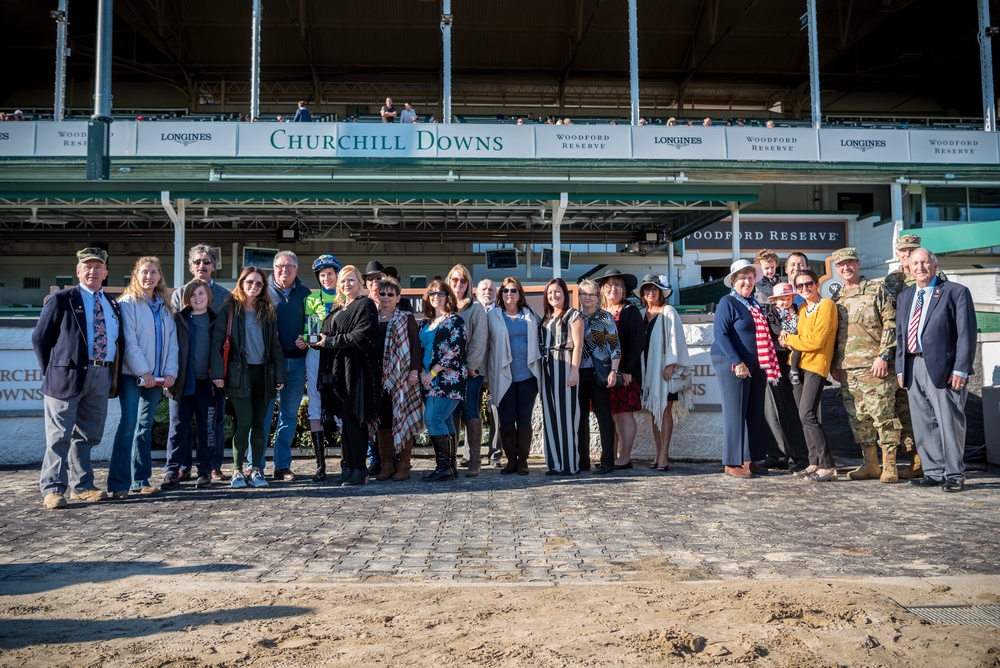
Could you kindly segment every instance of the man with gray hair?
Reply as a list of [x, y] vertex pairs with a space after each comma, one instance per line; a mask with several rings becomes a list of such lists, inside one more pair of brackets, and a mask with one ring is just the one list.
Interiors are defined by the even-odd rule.
[[[218, 256], [213, 247], [205, 244], [198, 244], [189, 249], [188, 268], [193, 278], [208, 283], [212, 298], [212, 308], [215, 313], [219, 312], [231, 292], [214, 282], [213, 276], [218, 267]], [[211, 463], [211, 479], [220, 482], [228, 479], [221, 471], [224, 455], [225, 439], [224, 419], [217, 419], [213, 425], [215, 449]], [[189, 442], [181, 457], [178, 472], [178, 482], [190, 480], [192, 467], [192, 455], [194, 447], [194, 433], [192, 430]], [[171, 298], [171, 303], [174, 313], [179, 313], [182, 309], [182, 297], [184, 285], [175, 289]], [[225, 395], [218, 391], [216, 398], [215, 416], [224, 416], [225, 408]], [[174, 413], [178, 407], [178, 402], [169, 402], [171, 414], [171, 432], [175, 423]]]
[[[277, 316], [278, 338], [284, 353], [286, 373], [286, 385], [278, 392], [279, 414], [273, 447], [273, 481], [293, 481], [297, 478], [291, 469], [291, 446], [298, 426], [298, 412], [305, 389], [307, 345], [303, 337], [306, 319], [305, 299], [312, 291], [297, 278], [298, 260], [293, 251], [280, 251], [273, 259], [273, 271], [268, 280], [268, 291]], [[274, 404], [272, 399], [265, 414], [272, 415]], [[263, 472], [265, 461], [254, 462]], [[265, 445], [270, 437], [269, 432], [265, 438]]]

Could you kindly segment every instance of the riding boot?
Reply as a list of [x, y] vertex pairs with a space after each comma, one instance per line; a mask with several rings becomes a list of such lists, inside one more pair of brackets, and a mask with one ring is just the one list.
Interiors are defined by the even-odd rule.
[[479, 477], [481, 468], [481, 457], [482, 423], [481, 419], [471, 419], [466, 421], [466, 441], [469, 445], [469, 466], [466, 475], [468, 477]]
[[413, 445], [413, 439], [411, 436], [403, 445], [399, 455], [399, 464], [392, 479], [394, 481], [404, 481], [410, 479], [411, 465], [411, 460]]
[[434, 482], [447, 480], [453, 477], [451, 456], [452, 448], [452, 441], [450, 435], [444, 434], [445, 435], [429, 436], [435, 453], [436, 468], [433, 472], [422, 477], [422, 481]]
[[322, 431], [316, 432], [315, 430], [311, 435], [316, 462], [316, 470], [312, 478], [313, 481], [318, 482], [326, 480], [325, 442], [325, 437]]
[[882, 472], [880, 478], [880, 482], [885, 483], [894, 483], [898, 482], [898, 473], [896, 465], [896, 448], [884, 448], [882, 453], [883, 457], [882, 464]]
[[881, 471], [878, 460], [878, 449], [876, 445], [862, 445], [863, 463], [860, 467], [847, 473], [847, 478], [851, 480], [855, 480], [876, 479], [880, 477]]
[[449, 463], [452, 476], [458, 478], [458, 459], [457, 455], [458, 449], [458, 434], [450, 434], [449, 437], [450, 448], [449, 457], [450, 461]]
[[507, 459], [507, 463], [501, 470], [501, 474], [511, 474], [516, 472], [518, 467], [517, 460], [517, 431], [514, 429], [499, 429], [499, 436], [504, 454]]
[[379, 454], [381, 461], [380, 472], [375, 476], [375, 480], [382, 481], [390, 479], [395, 473], [393, 462], [395, 452], [391, 429], [379, 429], [377, 433]]
[[517, 437], [517, 473], [521, 475], [528, 475], [529, 471], [528, 462], [529, 457], [533, 432], [529, 429], [519, 429], [516, 431]]

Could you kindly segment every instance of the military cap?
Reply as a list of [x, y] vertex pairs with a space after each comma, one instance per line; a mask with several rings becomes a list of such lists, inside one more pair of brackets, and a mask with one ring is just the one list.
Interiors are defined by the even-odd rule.
[[859, 261], [857, 249], [852, 247], [847, 247], [836, 250], [831, 254], [835, 265], [845, 261], [852, 260]]
[[78, 262], [82, 263], [91, 260], [97, 260], [105, 264], [107, 263], [107, 252], [102, 249], [94, 247], [88, 247], [77, 252], [77, 256]]
[[897, 250], [912, 249], [919, 248], [921, 245], [921, 236], [914, 234], [902, 234], [899, 238], [896, 245]]

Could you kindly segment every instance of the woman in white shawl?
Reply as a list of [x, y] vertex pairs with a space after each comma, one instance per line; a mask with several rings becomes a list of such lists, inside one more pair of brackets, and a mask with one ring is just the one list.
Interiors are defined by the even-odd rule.
[[669, 470], [669, 448], [675, 417], [682, 418], [693, 405], [692, 373], [683, 329], [679, 313], [665, 302], [673, 292], [666, 277], [658, 274], [646, 274], [636, 291], [641, 301], [643, 319], [646, 326], [646, 343], [643, 354], [642, 407], [652, 413], [652, 425], [656, 454], [650, 467], [663, 471]]

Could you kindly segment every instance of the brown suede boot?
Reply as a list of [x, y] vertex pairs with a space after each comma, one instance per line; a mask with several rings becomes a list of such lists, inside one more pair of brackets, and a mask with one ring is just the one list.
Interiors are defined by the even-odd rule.
[[378, 429], [377, 434], [379, 455], [381, 462], [381, 468], [379, 473], [375, 476], [375, 480], [384, 481], [392, 478], [395, 472], [393, 464], [395, 453], [391, 429]]
[[878, 448], [874, 445], [862, 445], [863, 463], [860, 467], [848, 473], [847, 478], [851, 480], [855, 480], [876, 479], [880, 477], [881, 471], [878, 461]]
[[903, 450], [903, 456], [911, 458], [911, 463], [899, 470], [898, 475], [899, 479], [914, 479], [923, 477], [923, 473], [920, 459], [912, 439], [906, 438], [900, 443]]
[[501, 470], [501, 474], [512, 474], [516, 472], [518, 468], [517, 457], [517, 431], [514, 429], [499, 429], [499, 435], [502, 449], [507, 459], [507, 463]]
[[481, 419], [470, 419], [465, 422], [466, 443], [468, 444], [469, 458], [469, 464], [466, 477], [479, 477], [481, 468], [481, 457], [482, 423]]
[[530, 452], [531, 442], [533, 433], [530, 429], [518, 429], [517, 432], [517, 473], [520, 475], [529, 475], [528, 459]]
[[880, 478], [880, 482], [885, 483], [894, 483], [898, 482], [898, 474], [896, 464], [896, 448], [883, 448], [882, 472]]
[[414, 442], [412, 437], [403, 444], [399, 457], [399, 463], [395, 474], [392, 478], [393, 481], [404, 481], [410, 479], [411, 465], [411, 459], [413, 446]]

